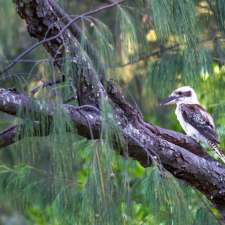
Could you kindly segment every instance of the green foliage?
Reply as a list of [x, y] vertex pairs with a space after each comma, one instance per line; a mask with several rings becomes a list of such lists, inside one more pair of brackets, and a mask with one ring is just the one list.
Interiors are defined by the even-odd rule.
[[121, 45], [119, 46], [122, 60], [126, 59], [125, 60], [125, 62], [129, 59], [128, 56], [134, 55], [135, 57], [135, 52], [137, 57], [138, 49], [138, 42], [136, 30], [136, 26], [135, 28], [134, 25], [132, 18], [129, 14], [130, 13], [122, 8], [124, 7], [120, 7], [118, 8], [117, 21], [117, 28], [116, 32], [118, 35], [116, 36], [117, 40], [116, 44], [117, 43]]
[[[131, 0], [104, 13], [82, 18], [81, 25], [83, 33], [80, 43], [73, 39], [66, 43], [68, 49], [64, 61], [64, 74], [67, 80], [64, 84], [41, 90], [34, 96], [41, 104], [51, 101], [57, 112], [53, 119], [54, 123], [53, 132], [47, 137], [30, 138], [31, 126], [30, 115], [22, 114], [25, 119], [27, 138], [7, 148], [0, 152], [0, 207], [18, 211], [25, 216], [29, 224], [46, 225], [82, 225], [86, 224], [107, 225], [131, 224], [156, 225], [180, 225], [185, 224], [196, 225], [217, 224], [218, 212], [197, 192], [174, 178], [168, 172], [160, 170], [156, 167], [145, 169], [137, 162], [126, 158], [126, 145], [112, 115], [112, 108], [107, 100], [101, 103], [102, 109], [102, 131], [100, 140], [87, 140], [74, 133], [66, 132], [74, 129], [68, 115], [60, 109], [60, 104], [70, 97], [76, 94], [76, 89], [71, 83], [72, 79], [78, 80], [83, 68], [91, 67], [98, 76], [99, 65], [87, 52], [86, 40], [90, 41], [109, 78], [117, 79], [123, 90], [140, 108], [147, 120], [174, 130], [180, 130], [173, 114], [158, 107], [158, 99], [164, 97], [176, 87], [183, 85], [192, 85], [197, 91], [203, 104], [208, 105], [210, 111], [215, 117], [219, 132], [224, 146], [225, 122], [224, 115], [225, 96], [224, 92], [225, 70], [212, 60], [217, 57], [212, 41], [206, 41], [211, 34], [210, 25], [215, 29], [218, 25], [217, 36], [222, 35], [225, 10], [223, 0], [217, 0], [213, 6], [217, 16], [203, 12], [197, 7], [205, 2], [194, 0], [159, 0], [137, 1]], [[40, 80], [56, 80], [60, 75], [53, 67], [53, 62], [47, 58], [42, 58], [46, 54], [36, 50], [28, 57], [35, 62], [20, 64], [19, 68], [24, 74], [13, 72], [0, 77], [1, 87], [15, 86], [20, 90], [29, 92], [39, 84]], [[0, 3], [2, 8], [0, 31], [0, 50], [1, 60], [10, 59], [24, 48], [24, 44], [29, 42], [30, 38], [25, 36], [27, 32], [17, 18], [15, 8], [11, 1], [5, 0]], [[75, 15], [91, 8], [93, 1], [65, 1], [59, 1]], [[0, 121], [1, 128], [6, 126], [5, 122], [12, 124], [21, 121], [4, 115]], [[71, 60], [78, 52], [82, 59], [75, 68], [71, 66]], [[24, 39], [14, 43], [19, 31]], [[139, 58], [155, 51], [160, 51], [150, 57]], [[124, 158], [117, 153], [123, 148]], [[113, 146], [116, 138], [121, 146]], [[69, 103], [76, 105], [77, 101], [75, 100]], [[44, 130], [48, 121], [43, 123]], [[100, 1], [94, 1], [98, 6]]]
[[214, 6], [212, 2], [211, 5], [211, 6], [214, 12], [216, 18], [217, 24], [218, 22], [219, 27], [222, 31], [223, 33], [224, 31], [224, 26], [225, 12], [225, 8], [223, 0], [216, 0], [215, 3], [215, 4]]
[[90, 25], [91, 29], [88, 29], [86, 25], [85, 20], [82, 24], [88, 38], [92, 44], [93, 47], [94, 45], [96, 50], [97, 48], [97, 55], [101, 62], [105, 67], [107, 66], [111, 66], [114, 62], [115, 55], [113, 54], [115, 53], [114, 42], [112, 34], [107, 25], [105, 24], [100, 20], [96, 18], [90, 17], [91, 18], [87, 18], [87, 23]]
[[192, 44], [195, 42], [196, 28], [197, 28], [196, 23], [195, 5], [193, 0], [188, 1], [188, 0], [181, 1], [177, 0], [162, 0], [160, 1], [154, 0], [149, 2], [151, 10], [151, 14], [153, 17], [157, 33], [160, 39], [165, 40], [171, 35], [176, 35], [177, 38], [185, 42]]

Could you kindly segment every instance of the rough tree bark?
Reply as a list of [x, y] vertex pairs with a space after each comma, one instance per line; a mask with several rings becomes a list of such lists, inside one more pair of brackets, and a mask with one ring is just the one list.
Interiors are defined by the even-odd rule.
[[[184, 181], [204, 194], [215, 206], [221, 213], [223, 222], [225, 222], [225, 167], [220, 163], [212, 159], [201, 146], [192, 139], [182, 134], [164, 129], [144, 122], [141, 114], [133, 107], [129, 104], [114, 83], [102, 79], [98, 79], [98, 73], [90, 66], [85, 58], [82, 54], [78, 45], [74, 44], [72, 55], [76, 58], [73, 63], [74, 68], [72, 76], [75, 87], [77, 91], [79, 103], [81, 107], [65, 104], [58, 105], [64, 113], [68, 114], [75, 129], [68, 129], [68, 133], [76, 131], [81, 135], [88, 138], [99, 138], [101, 131], [101, 114], [100, 99], [108, 100], [113, 107], [113, 115], [115, 122], [124, 138], [124, 144], [127, 150], [121, 149], [115, 138], [115, 145], [121, 155], [126, 152], [129, 156], [138, 161], [145, 167], [151, 166], [154, 159], [157, 158], [165, 169], [172, 173], [175, 177]], [[19, 14], [26, 22], [29, 34], [40, 41], [48, 37], [54, 36], [62, 30], [67, 22], [71, 19], [61, 21], [60, 18], [68, 18], [61, 15], [65, 12], [59, 8], [55, 1], [51, 0], [15, 0], [17, 10]], [[49, 135], [51, 126], [42, 126], [43, 123], [48, 124], [52, 123], [52, 118], [56, 110], [55, 106], [49, 102], [39, 102], [24, 94], [10, 90], [0, 89], [0, 111], [13, 115], [20, 116], [28, 115], [33, 121], [32, 131], [29, 135], [38, 136]], [[68, 29], [56, 38], [44, 43], [45, 48], [55, 61], [55, 66], [61, 69], [61, 60], [65, 55], [66, 43], [77, 38], [79, 41], [80, 30], [76, 30], [76, 26], [71, 25]], [[0, 148], [7, 146], [21, 139], [27, 135], [24, 131], [26, 124], [21, 124], [7, 129], [0, 133]], [[96, 57], [90, 43], [87, 50], [88, 57]], [[76, 66], [77, 62], [82, 65], [82, 71], [78, 70]], [[42, 127], [46, 127], [45, 131]]]

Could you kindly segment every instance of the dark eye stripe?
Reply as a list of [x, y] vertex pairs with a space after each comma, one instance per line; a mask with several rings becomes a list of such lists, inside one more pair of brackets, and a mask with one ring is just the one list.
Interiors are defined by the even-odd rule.
[[188, 91], [184, 92], [179, 91], [175, 93], [178, 95], [184, 97], [190, 97], [192, 93], [190, 92], [192, 91]]
[[183, 91], [182, 96], [189, 97], [190, 97], [192, 93], [190, 92], [192, 91], [186, 91], [188, 92], [184, 92]]

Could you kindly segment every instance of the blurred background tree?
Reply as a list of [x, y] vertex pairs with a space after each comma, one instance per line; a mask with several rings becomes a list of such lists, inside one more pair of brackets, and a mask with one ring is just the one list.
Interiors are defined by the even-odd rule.
[[[35, 224], [39, 225], [88, 224], [123, 224], [196, 225], [219, 224], [217, 211], [202, 195], [174, 178], [169, 174], [162, 178], [157, 168], [144, 169], [137, 161], [123, 159], [112, 151], [111, 134], [113, 123], [105, 114], [104, 140], [96, 141], [89, 141], [79, 136], [66, 133], [64, 116], [59, 113], [54, 133], [50, 137], [27, 138], [2, 150], [0, 154], [0, 224]], [[169, 129], [181, 131], [172, 109], [159, 108], [158, 100], [171, 92], [174, 88], [184, 85], [191, 85], [197, 92], [200, 100], [214, 116], [223, 148], [224, 144], [225, 122], [224, 113], [225, 95], [224, 91], [225, 79], [224, 25], [225, 13], [224, 0], [128, 0], [117, 6], [83, 18], [77, 23], [96, 49], [98, 55], [105, 67], [108, 77], [116, 81], [131, 102], [144, 114], [145, 120]], [[9, 88], [14, 87], [21, 91], [29, 93], [44, 82], [56, 79], [60, 75], [52, 71], [52, 62], [48, 55], [42, 48], [38, 48], [23, 59], [11, 70], [0, 76], [0, 87]], [[17, 55], [25, 50], [35, 42], [28, 34], [25, 23], [17, 15], [15, 4], [9, 0], [1, 0], [0, 5], [0, 61], [2, 69]], [[72, 17], [111, 2], [103, 0], [60, 0], [59, 2]], [[70, 85], [67, 83], [38, 90], [34, 97], [40, 99], [59, 101], [58, 98], [68, 98], [72, 95]], [[9, 125], [17, 123], [19, 119], [0, 112], [0, 128], [3, 129]]]

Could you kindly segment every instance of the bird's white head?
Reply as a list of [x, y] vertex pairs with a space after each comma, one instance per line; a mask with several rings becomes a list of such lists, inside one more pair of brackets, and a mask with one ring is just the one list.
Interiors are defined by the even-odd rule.
[[192, 87], [187, 86], [183, 86], [175, 90], [165, 99], [161, 101], [161, 105], [181, 104], [197, 104], [199, 103], [197, 97], [196, 93], [195, 92]]

